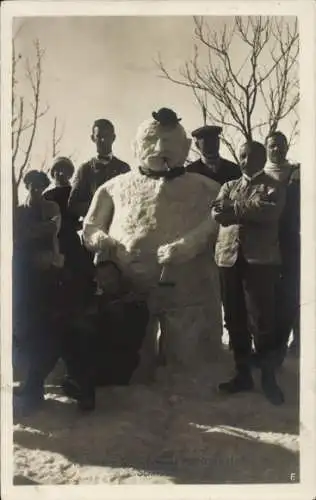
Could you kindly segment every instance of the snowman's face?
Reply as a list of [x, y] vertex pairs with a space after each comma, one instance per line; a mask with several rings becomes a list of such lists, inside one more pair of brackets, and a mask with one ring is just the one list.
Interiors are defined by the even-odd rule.
[[185, 160], [188, 154], [191, 144], [191, 140], [187, 138], [184, 128], [179, 124], [173, 127], [163, 126], [157, 122], [150, 121], [142, 124], [139, 128], [135, 142], [135, 154], [141, 166], [149, 168], [153, 170], [159, 171], [178, 166], [183, 166]]

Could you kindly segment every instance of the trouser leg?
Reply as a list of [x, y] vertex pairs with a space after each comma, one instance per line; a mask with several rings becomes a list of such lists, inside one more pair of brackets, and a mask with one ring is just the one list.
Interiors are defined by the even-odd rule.
[[60, 355], [61, 349], [61, 333], [58, 322], [54, 320], [54, 299], [57, 292], [56, 285], [58, 277], [54, 270], [45, 272], [34, 272], [32, 275], [32, 280], [29, 285], [30, 303], [32, 305], [30, 313], [26, 319], [27, 324], [23, 336], [23, 347], [27, 361], [27, 370], [24, 383], [23, 393], [32, 397], [43, 397], [45, 379], [54, 368]]
[[272, 265], [256, 265], [247, 263], [245, 266], [244, 279], [243, 283], [244, 285], [246, 304], [249, 320], [253, 334], [256, 348], [258, 354], [261, 367], [261, 383], [264, 394], [270, 402], [277, 405], [283, 403], [284, 399], [283, 394], [280, 388], [277, 384], [275, 376], [276, 362], [276, 349], [277, 345], [276, 341], [275, 324], [275, 301], [276, 281], [278, 278], [278, 270], [276, 266]]
[[92, 324], [86, 325], [78, 325], [68, 332], [66, 341], [63, 344], [62, 354], [67, 370], [67, 375], [63, 381], [62, 385], [64, 393], [69, 397], [77, 400], [78, 408], [84, 411], [90, 411], [95, 409], [95, 380], [94, 371], [95, 361], [92, 356], [94, 343], [94, 326], [92, 321]]
[[251, 344], [251, 337], [248, 326], [247, 313], [243, 285], [243, 263], [238, 259], [234, 266], [228, 268], [222, 267], [219, 268], [221, 278], [222, 290], [222, 298], [226, 323], [229, 334], [231, 345], [234, 355], [235, 363], [237, 370], [245, 369], [250, 364]]
[[44, 393], [44, 386], [45, 380], [54, 368], [60, 355], [60, 342], [58, 338], [54, 336], [53, 331], [48, 333], [42, 330], [35, 335], [33, 334], [28, 340], [27, 354], [28, 362], [26, 377], [23, 386], [23, 393], [28, 396], [33, 397], [43, 397]]
[[236, 373], [234, 377], [227, 381], [219, 384], [220, 391], [230, 394], [252, 390], [253, 386], [253, 381], [250, 366], [251, 344], [251, 337], [249, 332], [243, 284], [244, 263], [239, 256], [235, 265], [229, 268], [220, 268], [222, 284], [222, 295], [226, 321], [234, 357]]
[[81, 387], [90, 387], [94, 386], [94, 371], [96, 367], [96, 361], [93, 356], [96, 350], [97, 336], [97, 325], [94, 317], [90, 318], [78, 318], [71, 326], [68, 331], [63, 343], [63, 349], [62, 354], [66, 367], [68, 379], [69, 378], [73, 380]]
[[[232, 345], [228, 329], [226, 312], [224, 307], [224, 303], [225, 297], [224, 298], [225, 290], [225, 278], [223, 272], [222, 274], [219, 268], [219, 275], [220, 293], [222, 308], [222, 322], [224, 329], [226, 329], [228, 333], [229, 345], [229, 349], [232, 349]], [[221, 333], [221, 338], [223, 338], [223, 330]]]
[[257, 353], [260, 357], [264, 357], [275, 351], [277, 344], [275, 330], [275, 322], [276, 282], [278, 278], [278, 270], [276, 266], [272, 265], [259, 265], [246, 263], [243, 282], [247, 312], [248, 316], [249, 326], [253, 335]]
[[300, 284], [300, 280], [299, 265], [283, 266], [280, 271], [280, 275], [276, 287], [276, 335], [277, 347], [280, 353], [283, 353], [283, 358], [284, 358], [291, 331], [295, 326], [299, 325]]

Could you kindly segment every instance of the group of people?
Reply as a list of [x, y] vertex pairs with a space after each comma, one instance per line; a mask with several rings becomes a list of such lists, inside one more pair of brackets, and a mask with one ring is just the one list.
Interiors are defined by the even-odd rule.
[[44, 172], [30, 170], [23, 179], [29, 196], [14, 212], [13, 305], [13, 370], [23, 367], [22, 384], [14, 391], [14, 405], [24, 411], [33, 411], [44, 401], [44, 381], [61, 357], [67, 372], [61, 385], [66, 395], [77, 400], [80, 410], [95, 409], [95, 388], [99, 385], [152, 381], [159, 365], [187, 371], [196, 368], [202, 361], [209, 364], [212, 378], [212, 362], [221, 354], [222, 306], [236, 372], [233, 378], [219, 384], [219, 390], [228, 394], [251, 390], [253, 386], [252, 369], [260, 368], [262, 391], [270, 402], [277, 405], [283, 403], [284, 395], [276, 380], [277, 369], [285, 360], [291, 330], [296, 331], [292, 347], [299, 348], [300, 244], [300, 166], [287, 161], [288, 140], [281, 132], [271, 132], [264, 143], [248, 142], [240, 147], [238, 165], [222, 158], [219, 154], [221, 127], [204, 126], [191, 133], [202, 158], [186, 165], [191, 144], [176, 112], [163, 107], [138, 127], [134, 143], [136, 166], [131, 168], [113, 155], [112, 148], [115, 138], [115, 128], [108, 119], [94, 121], [91, 136], [98, 154], [76, 170], [68, 157], [56, 158], [50, 171], [52, 183]]

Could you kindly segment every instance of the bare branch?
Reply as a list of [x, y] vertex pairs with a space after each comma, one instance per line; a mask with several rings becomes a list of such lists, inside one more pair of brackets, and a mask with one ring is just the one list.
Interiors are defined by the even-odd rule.
[[[17, 59], [15, 53], [15, 47], [13, 51], [13, 65], [14, 69], [12, 81], [12, 91], [13, 95], [12, 102], [12, 147], [14, 147], [12, 155], [12, 167], [15, 172], [16, 168], [16, 162], [18, 153], [23, 153], [24, 157], [19, 165], [17, 175], [15, 179], [18, 187], [24, 174], [29, 167], [30, 162], [30, 158], [39, 119], [47, 113], [49, 107], [47, 106], [41, 111], [40, 104], [42, 77], [42, 60], [44, 52], [40, 47], [39, 40], [35, 40], [34, 45], [36, 61], [32, 68], [28, 58], [25, 62], [25, 76], [30, 85], [32, 92], [32, 99], [29, 105], [31, 113], [31, 117], [25, 122], [24, 117], [25, 105], [24, 98], [20, 97], [20, 106], [18, 116], [15, 115], [16, 83], [16, 64]], [[30, 130], [30, 134], [27, 140], [27, 145], [25, 151], [20, 147], [21, 139], [24, 132]], [[15, 127], [18, 122], [18, 128]], [[15, 147], [13, 145], [15, 141]]]
[[[195, 41], [192, 58], [184, 62], [183, 66], [179, 68], [178, 75], [172, 75], [165, 66], [160, 54], [156, 64], [162, 77], [177, 85], [190, 88], [201, 110], [204, 122], [206, 117], [213, 122], [224, 126], [223, 142], [237, 162], [234, 152], [237, 137], [251, 140], [254, 131], [262, 132], [276, 128], [281, 120], [289, 118], [294, 114], [297, 118], [297, 105], [299, 101], [298, 60], [299, 46], [297, 21], [291, 26], [282, 18], [251, 16], [244, 18], [237, 16], [229, 29], [226, 24], [220, 31], [212, 30], [203, 17], [194, 17], [194, 31]], [[237, 68], [233, 66], [235, 55], [234, 41], [244, 45], [244, 54]], [[262, 104], [265, 110], [262, 114]]]
[[[156, 64], [161, 71], [162, 75], [159, 76], [166, 79], [176, 84], [190, 88], [192, 88], [192, 84], [193, 83], [185, 82], [187, 81], [177, 79], [171, 76], [165, 67], [159, 55], [157, 62], [156, 60], [155, 62]], [[206, 91], [208, 90], [207, 87], [196, 84], [194, 85], [193, 86], [194, 88]]]
[[16, 134], [16, 137], [15, 146], [12, 145], [12, 149], [14, 146], [12, 157], [12, 162], [14, 166], [19, 149], [21, 135], [23, 124], [24, 105], [24, 101], [22, 97], [20, 97], [19, 122], [18, 127]]
[[295, 142], [295, 140], [298, 134], [298, 127], [299, 121], [297, 120], [295, 120], [292, 126], [292, 129], [290, 135], [288, 139], [288, 144], [290, 148]]
[[64, 133], [64, 128], [65, 130], [64, 123], [61, 130], [59, 134], [57, 132], [57, 117], [54, 117], [53, 127], [52, 132], [52, 158], [56, 157], [59, 153], [59, 151], [58, 147], [62, 140]]
[[45, 156], [40, 165], [39, 170], [42, 171], [46, 171], [47, 159], [46, 153]]
[[45, 155], [40, 165], [39, 170], [43, 171], [47, 173], [49, 172], [49, 166], [47, 161], [48, 153], [48, 147], [46, 142], [45, 149]]
[[237, 154], [235, 145], [224, 135], [221, 135], [221, 140], [225, 145], [231, 154], [237, 164], [239, 163], [239, 159]]
[[[38, 119], [39, 119], [45, 115], [49, 110], [50, 109], [49, 105], [46, 105], [46, 106], [42, 111], [38, 113]], [[21, 130], [23, 132], [30, 129], [32, 127], [32, 123], [28, 122], [25, 122]], [[32, 107], [33, 109], [33, 106]]]

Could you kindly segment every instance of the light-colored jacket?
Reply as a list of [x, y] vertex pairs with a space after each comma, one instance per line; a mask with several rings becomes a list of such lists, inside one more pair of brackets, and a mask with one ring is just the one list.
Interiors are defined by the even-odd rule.
[[279, 233], [278, 235], [279, 221], [285, 202], [285, 190], [280, 184], [263, 172], [263, 173], [249, 181], [242, 177], [224, 184], [221, 189], [217, 199], [227, 199], [233, 202], [233, 208], [227, 213], [219, 213], [212, 209], [212, 214], [214, 218], [220, 225], [215, 251], [215, 261], [219, 267], [232, 267], [236, 261], [240, 249], [247, 262], [254, 264], [280, 264]]

